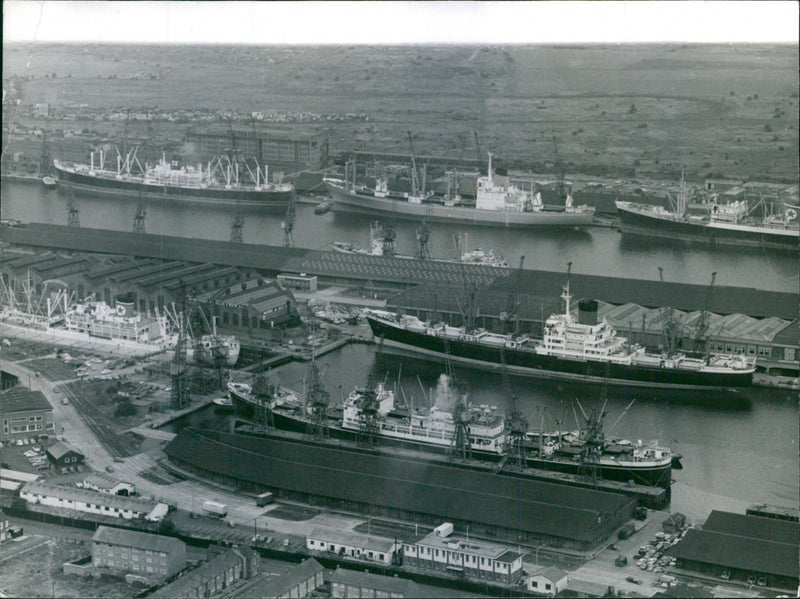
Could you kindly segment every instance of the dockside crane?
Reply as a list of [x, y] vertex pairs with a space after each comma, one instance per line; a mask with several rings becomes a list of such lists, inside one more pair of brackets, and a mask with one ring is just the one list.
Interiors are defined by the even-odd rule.
[[68, 194], [66, 206], [67, 214], [67, 223], [69, 227], [80, 228], [80, 220], [78, 204], [73, 191], [71, 187]]
[[310, 428], [309, 432], [315, 439], [319, 440], [330, 437], [328, 423], [328, 409], [330, 402], [330, 395], [324, 387], [322, 383], [322, 377], [324, 373], [320, 373], [315, 360], [312, 355], [312, 359], [309, 364], [306, 385], [306, 405], [310, 409], [311, 417]]
[[295, 205], [295, 197], [293, 190], [290, 197], [286, 212], [285, 217], [281, 224], [281, 227], [284, 233], [284, 247], [292, 247], [294, 243], [293, 230], [296, 216]]
[[136, 212], [134, 217], [133, 230], [134, 233], [145, 233], [146, 231], [145, 223], [146, 215], [146, 204], [142, 193], [140, 190], [138, 199]]
[[475, 143], [476, 153], [476, 160], [478, 168], [481, 169], [482, 155], [480, 144], [479, 141], [479, 136], [477, 131], [473, 130], [473, 134]]
[[559, 155], [557, 139], [554, 135], [551, 141], [553, 141], [555, 166], [557, 170], [558, 179], [557, 188], [557, 194], [560, 201], [564, 201], [566, 204], [566, 199], [569, 195], [569, 191], [565, 181], [564, 164]]
[[423, 219], [422, 223], [416, 230], [417, 252], [417, 258], [421, 260], [427, 260], [431, 258], [431, 254], [429, 245], [430, 237], [432, 229], [427, 219]]
[[517, 274], [516, 286], [511, 288], [509, 291], [506, 309], [500, 316], [501, 320], [506, 321], [506, 329], [511, 329], [504, 332], [512, 332], [518, 335], [520, 331], [520, 310], [523, 294], [523, 267], [525, 256], [521, 256]]
[[186, 362], [187, 352], [186, 344], [189, 339], [188, 322], [186, 316], [186, 286], [184, 281], [180, 279], [178, 289], [180, 310], [178, 314], [178, 338], [174, 350], [173, 360], [170, 365], [171, 387], [171, 409], [182, 409], [189, 403], [188, 384], [188, 370]]
[[[662, 307], [662, 332], [667, 355], [672, 356], [677, 349], [679, 344], [680, 324], [675, 317], [674, 311], [670, 306]], [[660, 281], [663, 285], [665, 281], [662, 267], [658, 267]]]
[[702, 351], [707, 354], [708, 352], [708, 342], [707, 335], [709, 327], [709, 311], [716, 275], [716, 270], [712, 275], [711, 281], [708, 287], [700, 315], [693, 331], [693, 346], [694, 351]]
[[413, 136], [410, 130], [407, 130], [407, 136], [410, 144], [411, 160], [411, 195], [414, 197], [418, 196], [420, 191], [419, 186], [418, 175], [413, 144]]
[[496, 472], [506, 468], [521, 470], [527, 465], [527, 460], [525, 446], [525, 439], [529, 426], [528, 420], [518, 408], [518, 398], [511, 385], [508, 373], [506, 357], [504, 347], [500, 351], [503, 386], [507, 404], [505, 422], [506, 437], [503, 449], [503, 456], [497, 467]]

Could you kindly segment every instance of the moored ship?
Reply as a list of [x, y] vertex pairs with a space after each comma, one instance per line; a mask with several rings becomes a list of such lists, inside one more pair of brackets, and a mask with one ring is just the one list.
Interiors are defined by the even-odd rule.
[[749, 247], [774, 250], [796, 251], [800, 250], [800, 223], [797, 206], [785, 205], [781, 211], [757, 217], [753, 215], [756, 208], [743, 199], [720, 204], [715, 196], [705, 204], [700, 212], [692, 213], [687, 202], [683, 184], [681, 192], [671, 211], [663, 207], [626, 201], [616, 201], [622, 235], [626, 235], [703, 244], [722, 247]]
[[568, 282], [563, 290], [564, 312], [550, 316], [545, 323], [543, 340], [536, 341], [526, 335], [502, 334], [422, 321], [416, 317], [377, 310], [365, 310], [364, 314], [375, 338], [388, 345], [396, 345], [415, 352], [460, 362], [474, 367], [508, 371], [517, 375], [595, 383], [607, 382], [618, 386], [674, 390], [713, 390], [745, 388], [751, 385], [755, 368], [755, 359], [746, 356], [722, 354], [692, 355], [682, 352], [651, 353], [622, 337], [604, 320], [598, 322], [596, 301], [580, 302], [578, 320], [570, 313], [571, 298]]
[[584, 227], [593, 224], [594, 208], [587, 206], [573, 206], [572, 197], [568, 196], [563, 207], [544, 207], [540, 194], [519, 188], [511, 182], [505, 169], [493, 169], [490, 153], [487, 176], [478, 178], [475, 202], [467, 201], [456, 195], [437, 197], [413, 186], [410, 193], [389, 191], [386, 178], [379, 177], [373, 188], [356, 184], [355, 177], [347, 177], [343, 180], [326, 178], [325, 183], [334, 200], [333, 211], [374, 215], [386, 215], [395, 218], [418, 219], [433, 222], [479, 226], [512, 227], [518, 228], [543, 226], [562, 227]]
[[[480, 461], [503, 462], [511, 437], [506, 419], [494, 406], [469, 404], [466, 395], [456, 390], [451, 377], [442, 374], [429, 407], [396, 406], [394, 393], [381, 384], [355, 388], [344, 400], [343, 407], [326, 407], [324, 425], [332, 438], [366, 442], [371, 434], [375, 443], [399, 446], [428, 452], [447, 453], [455, 449], [460, 422], [465, 424], [465, 438], [472, 456]], [[604, 411], [592, 412], [583, 429], [572, 431], [527, 431], [523, 437], [525, 465], [530, 468], [573, 474], [595, 471], [602, 479], [625, 482], [632, 481], [638, 484], [670, 489], [672, 467], [680, 468], [680, 456], [655, 442], [635, 443], [622, 439], [606, 439], [602, 429]], [[229, 394], [240, 415], [261, 422], [268, 421], [277, 429], [307, 433], [315, 428], [314, 408], [300, 395], [257, 379], [256, 384], [228, 383]]]
[[[414, 259], [414, 256], [397, 254], [393, 252], [393, 229], [387, 235], [379, 222], [375, 221], [370, 226], [370, 245], [368, 249], [349, 242], [336, 241], [331, 244], [333, 251], [340, 253], [376, 256], [390, 256], [405, 259]], [[458, 260], [450, 260], [438, 258], [425, 258], [425, 260], [436, 262], [448, 262], [455, 263], [459, 262], [473, 265], [490, 266], [501, 268], [508, 268], [508, 263], [495, 255], [492, 249], [485, 250], [479, 247], [469, 251], [461, 251], [461, 235], [456, 241]], [[391, 249], [387, 252], [387, 247]]]
[[262, 167], [256, 163], [252, 169], [246, 162], [242, 163], [251, 181], [244, 182], [244, 176], [240, 177], [240, 162], [223, 155], [208, 162], [206, 166], [180, 166], [162, 157], [158, 164], [151, 166], [146, 163], [142, 166], [136, 155], [137, 148], [133, 147], [124, 158], [117, 149], [117, 169], [105, 168], [106, 157], [104, 151], [98, 151], [99, 163], [95, 164], [95, 151], [90, 154], [90, 164], [67, 164], [57, 160], [53, 163], [61, 185], [87, 192], [116, 195], [147, 199], [164, 199], [172, 201], [257, 207], [279, 210], [287, 208], [295, 193], [291, 184], [269, 182], [269, 174], [266, 166]]

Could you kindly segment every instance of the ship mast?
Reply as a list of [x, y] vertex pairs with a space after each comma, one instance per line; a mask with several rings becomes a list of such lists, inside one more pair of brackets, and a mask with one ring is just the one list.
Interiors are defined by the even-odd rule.
[[562, 291], [561, 297], [564, 301], [565, 309], [564, 315], [569, 323], [571, 320], [571, 315], [570, 308], [571, 304], [570, 285], [570, 280], [569, 280], [571, 269], [572, 263], [571, 261], [567, 263], [567, 273], [566, 284]]

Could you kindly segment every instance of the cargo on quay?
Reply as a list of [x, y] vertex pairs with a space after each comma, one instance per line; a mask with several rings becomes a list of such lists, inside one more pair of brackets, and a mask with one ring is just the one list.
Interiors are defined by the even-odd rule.
[[[89, 193], [202, 204], [244, 206], [284, 211], [296, 193], [291, 184], [269, 182], [267, 166], [262, 167], [255, 163], [252, 169], [246, 162], [233, 161], [227, 156], [218, 156], [205, 166], [180, 166], [163, 158], [154, 166], [142, 165], [136, 156], [136, 146], [123, 157], [117, 149], [117, 169], [105, 168], [106, 157], [103, 151], [91, 153], [90, 164], [68, 164], [55, 160], [54, 165], [60, 185]], [[239, 171], [241, 163], [250, 181], [244, 183], [244, 173]], [[95, 165], [95, 154], [99, 155], [99, 162]]]
[[587, 206], [573, 206], [572, 197], [567, 195], [564, 207], [544, 207], [539, 193], [521, 189], [512, 184], [505, 169], [493, 169], [490, 153], [487, 176], [478, 178], [475, 202], [467, 201], [455, 194], [438, 197], [417, 188], [415, 183], [410, 194], [389, 191], [386, 178], [378, 178], [374, 188], [356, 184], [355, 177], [346, 176], [345, 180], [326, 178], [325, 183], [334, 200], [333, 208], [335, 212], [355, 213], [451, 224], [482, 226], [522, 228], [547, 226], [552, 227], [585, 227], [593, 224], [594, 208]]
[[709, 354], [696, 356], [680, 352], [651, 353], [622, 337], [605, 321], [597, 322], [597, 302], [581, 302], [578, 321], [570, 313], [571, 297], [568, 284], [563, 288], [564, 313], [551, 315], [545, 322], [543, 341], [535, 341], [526, 335], [502, 334], [482, 330], [423, 321], [415, 317], [378, 310], [365, 310], [365, 315], [375, 338], [382, 343], [403, 347], [414, 352], [460, 362], [478, 368], [504, 369], [516, 375], [610, 384], [631, 387], [673, 390], [716, 390], [745, 388], [751, 385], [755, 368], [755, 359], [741, 355]]
[[745, 200], [737, 200], [720, 204], [715, 196], [706, 202], [691, 207], [687, 202], [685, 190], [682, 185], [681, 193], [670, 211], [662, 207], [626, 201], [616, 201], [622, 234], [723, 247], [747, 247], [771, 250], [800, 251], [800, 223], [797, 206], [785, 205], [782, 210], [758, 217], [753, 215], [760, 203], [752, 206]]
[[[375, 444], [404, 447], [428, 453], [449, 454], [459, 453], [457, 445], [459, 422], [465, 423], [464, 447], [460, 450], [482, 462], [502, 464], [513, 441], [507, 418], [493, 407], [468, 403], [466, 395], [457, 391], [450, 376], [442, 375], [428, 407], [396, 406], [394, 392], [379, 384], [354, 389], [344, 400], [343, 406], [326, 406], [323, 419], [316, 420], [313, 400], [259, 379], [252, 385], [236, 382], [228, 383], [229, 395], [237, 414], [256, 422], [267, 423], [277, 429], [298, 432], [311, 432], [324, 425], [325, 435], [354, 442], [365, 441], [365, 435], [372, 435]], [[682, 469], [679, 455], [655, 442], [644, 443], [606, 437], [603, 430], [604, 411], [593, 411], [581, 429], [568, 431], [554, 430], [528, 430], [521, 438], [525, 465], [529, 468], [578, 475], [594, 472], [599, 479], [662, 488], [669, 494], [672, 468]]]

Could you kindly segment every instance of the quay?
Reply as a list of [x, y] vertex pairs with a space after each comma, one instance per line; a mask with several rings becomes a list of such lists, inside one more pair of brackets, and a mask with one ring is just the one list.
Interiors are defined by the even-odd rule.
[[[516, 280], [517, 269], [498, 269], [486, 266], [415, 260], [399, 260], [380, 256], [348, 255], [335, 252], [278, 246], [247, 244], [159, 235], [31, 223], [23, 225], [3, 225], [0, 229], [5, 247], [118, 255], [123, 254], [143, 258], [215, 264], [256, 270], [266, 275], [286, 273], [316, 276], [324, 283], [338, 285], [369, 285], [377, 288], [399, 290], [435, 283], [463, 287], [465, 280], [497, 293], [507, 294], [510, 287], [520, 285]], [[573, 294], [577, 297], [591, 297], [613, 304], [633, 303], [652, 308], [667, 305], [676, 310], [690, 311], [707, 309], [720, 314], [742, 313], [755, 318], [777, 317], [794, 320], [797, 316], [797, 294], [733, 286], [716, 286], [710, 306], [706, 307], [707, 285], [639, 280], [595, 275], [574, 274], [570, 277]], [[529, 269], [523, 269], [521, 285], [529, 294], [544, 297], [558, 297], [564, 281], [564, 273]]]

